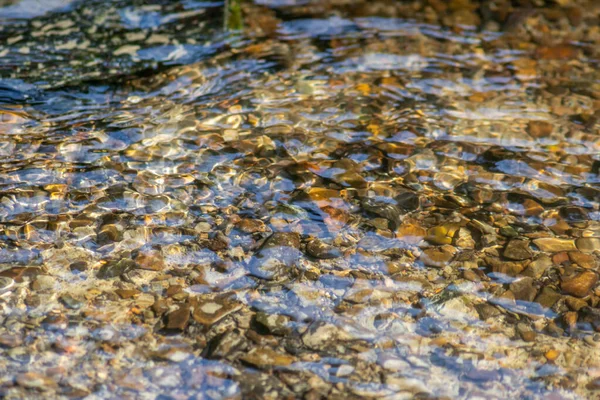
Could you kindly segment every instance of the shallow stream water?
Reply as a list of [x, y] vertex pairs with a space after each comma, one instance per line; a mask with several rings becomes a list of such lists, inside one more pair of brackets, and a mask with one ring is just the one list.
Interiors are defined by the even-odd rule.
[[600, 5], [595, 0], [419, 0], [258, 0], [242, 2], [243, 28], [227, 31], [223, 2], [191, 0], [0, 0], [0, 397], [5, 398], [129, 398], [133, 399], [346, 398], [426, 399], [493, 398], [563, 399], [594, 398], [600, 395]]

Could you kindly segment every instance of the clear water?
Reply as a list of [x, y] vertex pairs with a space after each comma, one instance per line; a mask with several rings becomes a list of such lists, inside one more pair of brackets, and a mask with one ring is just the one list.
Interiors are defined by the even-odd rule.
[[599, 387], [597, 256], [600, 245], [600, 7], [593, 1], [335, 1], [256, 0], [243, 3], [244, 28], [224, 31], [224, 3], [216, 1], [15, 1], [0, 2], [0, 392], [7, 398], [550, 398], [591, 398]]

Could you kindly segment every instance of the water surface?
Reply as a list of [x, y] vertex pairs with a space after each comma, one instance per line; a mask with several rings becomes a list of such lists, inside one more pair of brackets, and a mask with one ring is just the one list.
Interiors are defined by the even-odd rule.
[[7, 398], [478, 398], [591, 398], [600, 387], [598, 253], [600, 246], [600, 6], [593, 1], [336, 1], [260, 0], [243, 2], [244, 28], [226, 31], [222, 1], [54, 1], [0, 0], [0, 392]]

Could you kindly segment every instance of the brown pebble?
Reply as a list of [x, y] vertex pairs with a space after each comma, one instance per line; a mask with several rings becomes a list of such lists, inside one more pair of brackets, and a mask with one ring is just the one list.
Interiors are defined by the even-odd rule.
[[525, 331], [520, 333], [522, 339], [526, 342], [534, 342], [536, 338], [537, 334], [533, 331]]
[[12, 334], [4, 334], [0, 335], [0, 346], [8, 348], [12, 348], [20, 346], [23, 342], [22, 338], [20, 336]]
[[186, 304], [182, 304], [177, 310], [173, 311], [167, 315], [167, 329], [172, 330], [183, 330], [187, 327], [190, 317], [190, 306]]
[[596, 259], [593, 255], [589, 254], [585, 254], [580, 252], [570, 252], [569, 257], [572, 263], [576, 264], [583, 268], [591, 269], [595, 268], [597, 264]]
[[578, 311], [584, 307], [588, 306], [587, 302], [579, 298], [574, 297], [570, 296], [566, 296], [565, 301], [569, 308], [574, 311]]
[[154, 313], [159, 317], [161, 316], [168, 311], [169, 307], [168, 301], [164, 299], [160, 298], [155, 301], [151, 307]]
[[69, 269], [72, 271], [84, 271], [88, 269], [88, 263], [84, 261], [76, 261], [78, 262], [74, 262], [69, 265]]
[[522, 260], [529, 259], [533, 257], [533, 251], [529, 247], [529, 240], [517, 239], [512, 239], [507, 245], [503, 253], [504, 257], [513, 260]]
[[236, 228], [245, 233], [250, 233], [248, 234], [259, 232], [264, 232], [267, 230], [265, 225], [263, 221], [255, 219], [242, 219], [235, 224]]
[[544, 121], [530, 121], [528, 124], [528, 128], [527, 130], [530, 136], [534, 138], [539, 138], [548, 137], [553, 131], [553, 126], [551, 123]]
[[564, 252], [562, 252], [554, 255], [552, 258], [553, 263], [559, 265], [569, 261], [569, 258], [568, 253]]
[[141, 293], [139, 290], [133, 289], [118, 289], [114, 291], [117, 295], [123, 299], [130, 299], [136, 297]]
[[530, 277], [523, 277], [513, 282], [509, 285], [510, 291], [513, 293], [516, 300], [533, 301], [537, 294], [537, 289], [534, 285], [534, 279]]
[[166, 292], [166, 296], [168, 297], [172, 297], [183, 290], [183, 287], [180, 285], [170, 285]]
[[548, 351], [545, 354], [546, 359], [551, 362], [556, 360], [559, 357], [560, 353], [559, 351], [553, 349]]
[[56, 386], [56, 382], [44, 375], [34, 372], [26, 372], [16, 376], [16, 381], [19, 386], [24, 387], [30, 389], [36, 389], [42, 391], [46, 391], [52, 389]]
[[566, 293], [576, 297], [585, 297], [594, 286], [597, 282], [598, 278], [594, 272], [586, 271], [572, 278], [568, 278], [561, 283], [561, 289]]
[[141, 269], [153, 271], [161, 271], [165, 268], [165, 264], [164, 259], [162, 255], [159, 251], [153, 250], [149, 250], [151, 251], [140, 252], [134, 261], [139, 265], [140, 270]]
[[568, 60], [573, 59], [577, 57], [579, 52], [577, 48], [573, 46], [566, 44], [558, 44], [560, 45], [548, 46], [543, 46], [537, 49], [537, 55], [540, 59], [549, 60]]
[[600, 237], [584, 237], [576, 240], [577, 247], [581, 252], [586, 253], [591, 253], [597, 250], [600, 250]]
[[449, 264], [456, 253], [456, 249], [452, 246], [448, 245], [445, 245], [438, 248], [431, 248], [425, 249], [419, 258], [425, 265], [435, 267], [442, 268]]
[[542, 251], [555, 253], [558, 252], [572, 251], [576, 250], [575, 242], [571, 239], [554, 238], [550, 237], [551, 238], [539, 238], [533, 240], [534, 244]]
[[566, 324], [568, 325], [571, 330], [575, 329], [577, 322], [578, 316], [577, 312], [573, 311], [569, 311], [571, 312], [566, 312], [563, 317]]

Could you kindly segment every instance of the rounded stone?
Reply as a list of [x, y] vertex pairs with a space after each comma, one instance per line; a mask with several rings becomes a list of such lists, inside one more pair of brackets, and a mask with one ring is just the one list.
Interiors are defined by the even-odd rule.
[[576, 297], [585, 297], [598, 281], [598, 277], [595, 272], [588, 271], [579, 274], [572, 278], [565, 280], [561, 283], [561, 289], [566, 293]]

